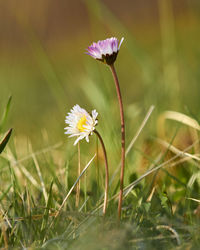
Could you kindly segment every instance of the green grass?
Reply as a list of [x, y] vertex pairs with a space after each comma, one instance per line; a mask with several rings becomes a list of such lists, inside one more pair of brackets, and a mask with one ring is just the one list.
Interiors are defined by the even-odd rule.
[[[0, 62], [1, 107], [0, 112], [0, 142], [10, 127], [14, 129], [8, 144], [2, 146], [0, 157], [0, 247], [7, 249], [19, 248], [42, 249], [198, 249], [200, 245], [200, 182], [199, 103], [199, 59], [198, 29], [200, 22], [198, 15], [191, 18], [191, 24], [186, 25], [187, 13], [181, 19], [175, 19], [169, 1], [160, 1], [158, 8], [161, 31], [150, 38], [145, 36], [144, 30], [135, 32], [143, 37], [139, 42], [131, 26], [127, 26], [101, 1], [84, 1], [90, 18], [91, 32], [90, 37], [81, 35], [76, 41], [60, 47], [59, 42], [53, 49], [43, 44], [30, 25], [20, 22], [18, 24], [24, 33], [27, 45], [19, 62], [11, 56]], [[77, 178], [78, 158], [77, 147], [73, 146], [74, 139], [68, 139], [64, 134], [64, 118], [72, 106], [77, 103], [88, 110], [97, 109], [99, 116], [98, 130], [102, 136], [107, 150], [110, 176], [109, 200], [107, 214], [103, 219], [102, 210], [104, 187], [104, 163], [101, 148], [95, 135], [91, 136], [89, 145], [83, 140], [80, 145], [80, 161], [82, 170], [95, 154], [95, 157], [81, 178], [79, 204], [76, 208], [76, 188], [68, 195]], [[120, 38], [124, 35], [125, 39], [118, 56], [116, 67], [119, 77], [125, 109], [126, 131], [126, 165], [124, 183], [124, 195], [121, 224], [117, 220], [120, 166], [120, 123], [117, 99], [111, 73], [107, 67], [83, 54], [84, 49], [90, 42], [114, 35]], [[199, 7], [194, 10], [199, 13]], [[12, 99], [7, 100], [12, 93]], [[148, 32], [154, 34], [153, 29]]]
[[[27, 141], [27, 153], [25, 157], [20, 159], [18, 155], [18, 146], [13, 143], [1, 155], [1, 192], [0, 196], [1, 206], [1, 245], [7, 247], [26, 247], [50, 249], [114, 249], [151, 248], [195, 247], [199, 245], [199, 206], [199, 202], [189, 198], [198, 198], [199, 192], [199, 173], [198, 154], [194, 154], [195, 146], [200, 144], [198, 140], [193, 143], [188, 147], [184, 146], [183, 152], [170, 147], [179, 138], [181, 133], [185, 134], [184, 125], [179, 126], [168, 145], [163, 144], [164, 150], [154, 137], [147, 141], [146, 137], [137, 146], [137, 141], [145, 129], [153, 112], [153, 107], [149, 112], [133, 138], [127, 146], [124, 198], [121, 225], [117, 221], [117, 196], [119, 189], [119, 169], [118, 164], [111, 164], [115, 160], [109, 157], [111, 177], [108, 208], [106, 218], [102, 217], [103, 190], [104, 180], [103, 161], [100, 150], [82, 177], [81, 182], [81, 193], [79, 207], [75, 207], [75, 189], [69, 196], [65, 203], [60, 207], [76, 178], [77, 158], [76, 149], [69, 145], [65, 146], [58, 144], [34, 152], [31, 144]], [[95, 138], [91, 138], [91, 144], [81, 143], [81, 164], [83, 170], [84, 162], [88, 162], [97, 149], [95, 149]], [[56, 216], [57, 209], [61, 212]], [[112, 155], [110, 148], [108, 155]], [[188, 152], [192, 154], [184, 155]]]

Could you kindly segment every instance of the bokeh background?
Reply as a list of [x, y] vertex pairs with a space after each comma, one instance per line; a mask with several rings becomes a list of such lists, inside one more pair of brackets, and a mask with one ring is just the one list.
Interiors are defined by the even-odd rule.
[[[13, 127], [15, 136], [24, 136], [39, 145], [46, 136], [50, 142], [64, 141], [64, 120], [66, 114], [74, 104], [78, 104], [89, 110], [96, 108], [100, 112], [99, 122], [100, 130], [119, 125], [113, 124], [112, 116], [118, 116], [116, 96], [113, 80], [108, 67], [92, 59], [84, 53], [86, 48], [94, 41], [100, 40], [113, 36], [125, 38], [116, 63], [116, 68], [118, 72], [124, 101], [127, 124], [127, 131], [133, 134], [141, 120], [137, 118], [140, 113], [142, 118], [151, 104], [155, 105], [155, 116], [166, 110], [173, 110], [182, 112], [198, 120], [200, 113], [200, 103], [199, 99], [200, 87], [200, 48], [199, 44], [200, 32], [200, 0], [183, 0], [179, 1], [167, 0], [127, 0], [123, 1], [117, 0], [56, 0], [29, 1], [25, 0], [8, 0], [0, 2], [0, 113], [5, 105], [10, 95], [13, 97], [7, 127]], [[154, 120], [150, 126], [155, 127]]]

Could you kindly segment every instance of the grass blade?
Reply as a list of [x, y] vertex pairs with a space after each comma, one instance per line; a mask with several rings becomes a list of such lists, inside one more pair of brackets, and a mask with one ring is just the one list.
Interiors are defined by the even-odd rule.
[[8, 142], [10, 138], [12, 131], [12, 129], [9, 129], [8, 131], [2, 140], [1, 139], [0, 146], [0, 154], [1, 154]]
[[4, 125], [7, 119], [8, 114], [10, 109], [11, 99], [12, 101], [12, 96], [10, 96], [7, 103], [6, 107], [5, 107], [2, 119], [0, 123], [0, 132], [1, 132]]
[[55, 218], [58, 216], [65, 203], [69, 197], [75, 187], [82, 176], [88, 168], [96, 156], [96, 154], [95, 154], [88, 163], [82, 171], [80, 175], [76, 180], [69, 191], [62, 203], [59, 208], [56, 214]]

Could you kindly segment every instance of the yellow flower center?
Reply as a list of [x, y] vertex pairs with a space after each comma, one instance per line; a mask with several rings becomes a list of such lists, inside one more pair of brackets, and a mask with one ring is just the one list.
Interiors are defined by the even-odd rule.
[[87, 120], [86, 116], [85, 115], [82, 117], [81, 118], [78, 122], [77, 124], [77, 128], [78, 128], [80, 132], [84, 132], [85, 131], [85, 127], [84, 129], [83, 125], [88, 125], [86, 124]]

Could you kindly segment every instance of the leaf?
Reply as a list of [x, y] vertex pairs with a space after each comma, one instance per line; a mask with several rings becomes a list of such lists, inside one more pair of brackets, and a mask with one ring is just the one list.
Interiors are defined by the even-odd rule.
[[0, 123], [0, 133], [6, 121], [9, 111], [12, 98], [12, 96], [9, 97], [9, 98], [6, 106], [3, 113], [3, 116]]
[[12, 127], [11, 130], [10, 128], [4, 137], [0, 142], [0, 154], [1, 154], [5, 147], [8, 142], [12, 132]]

